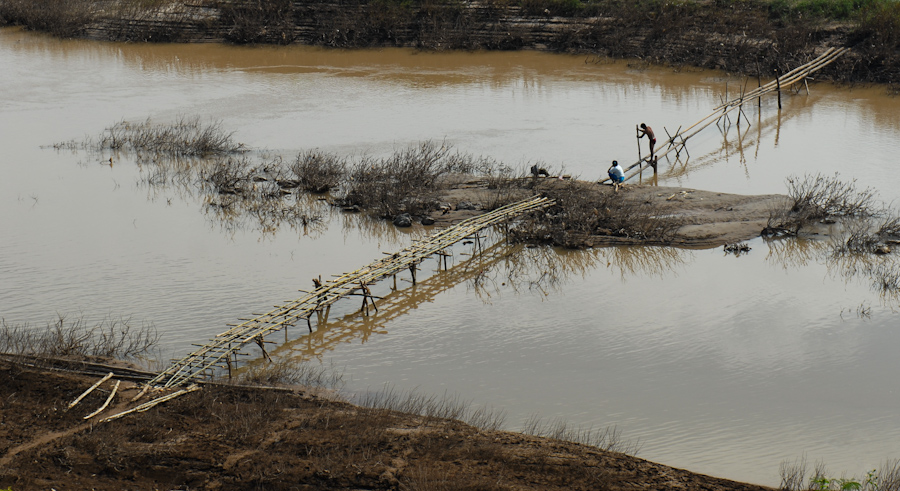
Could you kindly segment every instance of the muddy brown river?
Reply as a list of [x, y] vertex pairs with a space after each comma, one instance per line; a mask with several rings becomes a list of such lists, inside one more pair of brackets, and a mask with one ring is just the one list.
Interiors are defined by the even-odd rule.
[[[187, 115], [218, 121], [259, 158], [292, 157], [313, 147], [353, 158], [384, 155], [426, 140], [442, 141], [465, 153], [489, 157], [521, 169], [535, 163], [587, 179], [601, 178], [612, 159], [630, 163], [638, 158], [634, 125], [646, 121], [661, 136], [701, 119], [746, 81], [717, 73], [540, 53], [418, 53], [406, 50], [334, 51], [303, 47], [233, 47], [214, 45], [140, 45], [58, 40], [13, 29], [0, 32], [0, 232], [0, 315], [6, 323], [41, 327], [62, 315], [92, 323], [125, 315], [134, 324], [152, 324], [161, 332], [162, 360], [182, 355], [239, 318], [300, 295], [312, 277], [352, 271], [426, 233], [340, 213], [311, 198], [307, 204], [325, 220], [317, 227], [264, 230], [250, 222], [222, 223], [188, 187], [147, 185], [148, 167], [123, 154], [111, 155], [51, 148], [54, 143], [85, 140], [120, 120], [170, 122]], [[823, 461], [832, 477], [859, 475], [900, 454], [900, 329], [897, 296], [880, 292], [869, 277], [850, 274], [854, 265], [829, 259], [824, 242], [755, 240], [740, 258], [722, 251], [635, 247], [570, 251], [498, 248], [474, 266], [465, 264], [470, 245], [455, 248], [452, 274], [433, 274], [434, 262], [426, 262], [425, 279], [414, 288], [401, 279], [399, 293], [379, 284], [375, 293], [386, 297], [383, 312], [365, 319], [352, 315], [356, 302], [336, 305], [328, 324], [309, 336], [299, 329], [275, 353], [342, 369], [348, 395], [385, 386], [454, 396], [506, 412], [506, 427], [517, 430], [531, 416], [597, 429], [615, 424], [624, 439], [639, 442], [642, 458], [721, 477], [778, 486], [781, 461]], [[690, 141], [685, 162], [662, 162], [659, 183], [742, 194], [784, 193], [786, 177], [811, 173], [835, 174], [876, 190], [885, 203], [900, 199], [900, 168], [896, 161], [900, 128], [900, 100], [879, 88], [841, 88], [812, 83], [809, 91], [786, 92], [781, 113], [773, 96], [746, 107], [746, 120], [708, 129]]]

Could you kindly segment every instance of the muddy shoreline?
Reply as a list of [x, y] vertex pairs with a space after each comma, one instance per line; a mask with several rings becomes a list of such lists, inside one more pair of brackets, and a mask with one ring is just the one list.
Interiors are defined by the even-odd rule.
[[[692, 473], [616, 452], [555, 439], [475, 427], [457, 421], [360, 407], [322, 397], [302, 388], [284, 389], [208, 386], [150, 410], [107, 423], [86, 422], [81, 418], [100, 406], [109, 394], [109, 387], [103, 385], [70, 410], [65, 408], [99, 377], [31, 368], [0, 360], [0, 488], [16, 490], [75, 489], [113, 490], [132, 489], [191, 489], [214, 490], [243, 489], [382, 489], [513, 489], [584, 490], [671, 489], [719, 491], [737, 490], [762, 491], [768, 488]], [[135, 383], [124, 381], [116, 401], [101, 417], [109, 414], [139, 390]]]
[[900, 41], [890, 32], [874, 31], [861, 23], [823, 19], [796, 13], [778, 14], [765, 2], [718, 2], [662, 3], [651, 7], [596, 3], [589, 10], [569, 11], [558, 2], [516, 4], [486, 1], [401, 4], [359, 1], [337, 2], [318, 0], [267, 2], [168, 2], [156, 7], [111, 7], [108, 3], [84, 0], [68, 10], [20, 5], [40, 5], [42, 1], [9, 0], [6, 7], [0, 6], [0, 25], [19, 25], [68, 37], [131, 42], [219, 42], [243, 44], [298, 44], [343, 48], [406, 47], [427, 50], [512, 50], [529, 49], [586, 54], [602, 59], [638, 59], [647, 63], [714, 69], [769, 80], [777, 74], [813, 59], [829, 47], [850, 47], [853, 51], [816, 75], [816, 79], [848, 83], [871, 82], [893, 85], [900, 80]]

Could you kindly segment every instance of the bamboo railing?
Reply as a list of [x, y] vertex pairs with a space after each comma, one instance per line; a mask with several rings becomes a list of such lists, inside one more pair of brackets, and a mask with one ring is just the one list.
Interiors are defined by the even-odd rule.
[[[847, 52], [850, 48], [829, 48], [826, 52], [815, 59], [784, 74], [772, 81], [746, 93], [735, 99], [729, 100], [714, 108], [713, 112], [683, 130], [679, 130], [661, 144], [668, 145], [666, 149], [655, 152], [655, 157], [663, 157], [674, 151], [678, 152], [685, 146], [688, 139], [735, 110], [742, 111], [742, 107], [745, 102], [782, 89], [803, 81], [811, 74], [825, 67]], [[643, 171], [643, 169], [650, 165], [649, 160], [652, 156], [641, 158], [635, 163], [624, 169], [626, 181]], [[602, 183], [609, 181], [608, 176], [598, 181]]]
[[274, 306], [273, 310], [242, 321], [216, 336], [193, 352], [174, 363], [148, 383], [148, 387], [176, 387], [210, 375], [217, 369], [228, 368], [231, 364], [231, 357], [247, 344], [255, 341], [262, 349], [265, 336], [297, 324], [300, 320], [305, 320], [312, 331], [309, 319], [315, 312], [321, 312], [340, 299], [362, 292], [364, 303], [371, 301], [374, 307], [374, 300], [366, 286], [405, 270], [410, 270], [414, 283], [416, 266], [425, 259], [442, 251], [460, 240], [475, 236], [476, 248], [479, 244], [477, 233], [483, 229], [506, 221], [520, 214], [552, 206], [553, 201], [543, 197], [532, 197], [465, 220], [414, 243], [405, 249], [378, 260], [362, 268], [339, 276], [332, 280], [320, 284], [302, 298]]

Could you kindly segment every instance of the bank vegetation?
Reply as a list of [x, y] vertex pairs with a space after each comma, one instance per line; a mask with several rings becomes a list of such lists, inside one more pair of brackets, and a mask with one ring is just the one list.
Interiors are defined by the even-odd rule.
[[300, 44], [345, 48], [400, 46], [429, 50], [472, 49], [504, 50], [531, 49], [583, 53], [610, 58], [638, 58], [653, 63], [711, 68], [765, 78], [807, 61], [827, 46], [852, 46], [852, 53], [817, 75], [837, 81], [900, 83], [900, 3], [890, 0], [640, 0], [632, 2], [609, 0], [344, 0], [336, 2], [320, 0], [0, 0], [0, 25], [19, 25], [60, 36], [136, 42], [206, 42]]

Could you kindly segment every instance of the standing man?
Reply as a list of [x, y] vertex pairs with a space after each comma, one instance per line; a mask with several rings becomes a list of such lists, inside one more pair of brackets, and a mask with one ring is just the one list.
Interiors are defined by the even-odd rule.
[[655, 135], [651, 127], [648, 126], [644, 123], [640, 123], [641, 132], [638, 136], [639, 139], [646, 135], [649, 140], [649, 145], [650, 155], [648, 161], [652, 162], [654, 154], [654, 149], [656, 142]]

